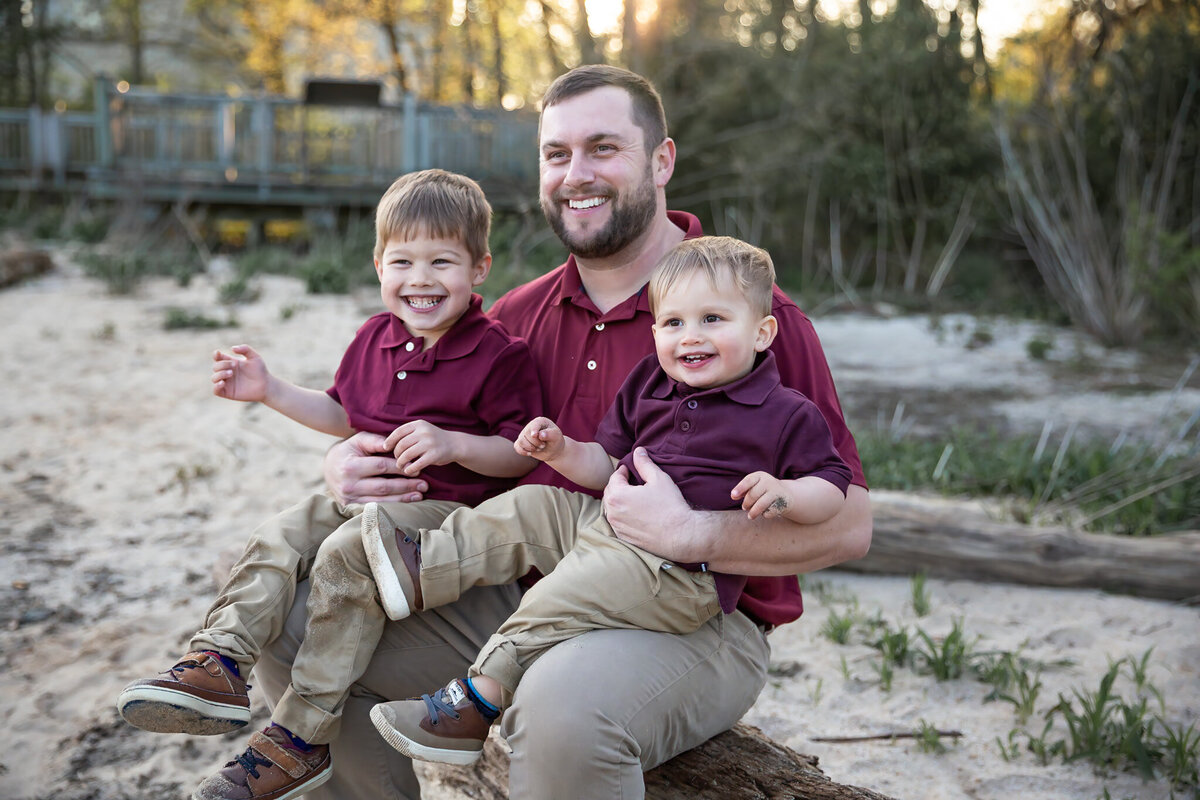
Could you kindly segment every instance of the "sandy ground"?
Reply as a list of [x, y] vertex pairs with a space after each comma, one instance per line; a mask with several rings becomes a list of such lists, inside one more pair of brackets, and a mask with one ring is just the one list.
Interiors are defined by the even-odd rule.
[[[255, 523], [319, 487], [319, 461], [330, 440], [257, 407], [217, 400], [209, 392], [209, 353], [242, 340], [257, 347], [276, 373], [312, 387], [328, 386], [342, 349], [378, 299], [305, 296], [300, 285], [287, 279], [266, 279], [260, 301], [237, 309], [234, 329], [165, 331], [166, 309], [180, 307], [221, 318], [230, 313], [216, 304], [215, 280], [198, 279], [186, 290], [164, 280], [148, 283], [136, 298], [110, 298], [101, 285], [68, 268], [0, 293], [0, 369], [7, 378], [0, 400], [0, 617], [1, 799], [162, 798], [184, 796], [203, 776], [242, 749], [245, 733], [205, 739], [147, 734], [124, 725], [112, 705], [123, 684], [166, 667], [178, 656], [216, 590], [209, 573], [216, 553], [239, 545]], [[834, 646], [819, 631], [830, 611], [844, 613], [853, 597], [862, 611], [940, 636], [958, 619], [982, 649], [1014, 649], [1047, 662], [1069, 657], [1074, 664], [1044, 673], [1040, 712], [1073, 688], [1094, 690], [1109, 660], [1155, 648], [1150, 673], [1174, 722], [1200, 721], [1200, 615], [1195, 608], [1091, 592], [930, 580], [931, 614], [917, 619], [910, 604], [908, 577], [866, 577], [832, 571], [809, 577], [808, 613], [771, 636], [776, 675], [746, 719], [798, 750], [816, 754], [830, 776], [901, 798], [1095, 800], [1107, 789], [1112, 798], [1168, 798], [1168, 786], [1127, 775], [1099, 776], [1086, 764], [1040, 766], [1028, 753], [1005, 762], [995, 741], [1017, 726], [1009, 704], [982, 702], [989, 687], [969, 679], [941, 683], [900, 668], [889, 692], [882, 689], [867, 645]], [[853, 422], [894, 424], [897, 402], [906, 403], [899, 424], [933, 425], [968, 413], [1038, 430], [1047, 417], [1068, 426], [1074, 414], [1114, 436], [1131, 410], [1158, 430], [1175, 429], [1200, 402], [1196, 381], [1182, 392], [1170, 393], [1187, 360], [1149, 366], [1126, 354], [1099, 354], [1091, 369], [1068, 369], [1084, 350], [1058, 335], [1051, 362], [1030, 362], [1023, 345], [1036, 330], [1002, 327], [986, 348], [964, 348], [974, 329], [962, 319], [941, 320], [941, 333], [925, 319], [839, 316], [817, 320]], [[922, 722], [964, 734], [942, 754], [922, 753], [911, 740], [824, 744], [814, 738], [910, 732]]]

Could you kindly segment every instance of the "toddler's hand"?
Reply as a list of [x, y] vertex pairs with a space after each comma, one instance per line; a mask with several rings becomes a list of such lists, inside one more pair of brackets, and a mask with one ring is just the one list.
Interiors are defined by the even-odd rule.
[[237, 345], [231, 348], [232, 355], [225, 354], [218, 350], [213, 353], [213, 370], [212, 374], [213, 392], [216, 396], [238, 401], [259, 402], [265, 400], [267, 392], [270, 376], [264, 361], [259, 354], [247, 345]]
[[518, 454], [534, 458], [543, 461], [548, 461], [556, 457], [562, 452], [564, 445], [564, 438], [561, 429], [551, 420], [545, 417], [538, 417], [527, 424], [514, 443], [514, 448]]
[[735, 500], [742, 498], [742, 508], [747, 511], [749, 519], [754, 519], [760, 516], [769, 519], [782, 516], [789, 503], [788, 494], [779, 480], [768, 473], [759, 471], [744, 477], [731, 492], [731, 497]]

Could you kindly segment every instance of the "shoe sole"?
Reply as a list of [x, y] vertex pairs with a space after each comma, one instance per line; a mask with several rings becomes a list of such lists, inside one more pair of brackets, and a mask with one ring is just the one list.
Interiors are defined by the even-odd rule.
[[194, 735], [217, 735], [240, 729], [250, 722], [251, 714], [249, 708], [207, 701], [186, 693], [158, 687], [143, 686], [123, 691], [117, 700], [117, 710], [125, 721], [137, 728], [155, 733], [184, 733]]
[[[332, 766], [330, 762], [321, 772], [316, 773], [309, 779], [294, 787], [284, 794], [273, 797], [272, 800], [292, 800], [325, 783], [333, 776]], [[190, 800], [221, 800], [221, 798], [212, 795], [202, 794], [198, 790], [190, 795]]]
[[362, 514], [361, 536], [367, 560], [376, 584], [381, 605], [389, 619], [395, 621], [404, 619], [411, 615], [411, 608], [396, 573], [396, 568], [393, 564], [393, 555], [400, 564], [399, 553], [391, 554], [384, 537], [395, 538], [395, 529], [377, 503], [367, 503]]
[[473, 765], [482, 755], [482, 750], [462, 751], [428, 747], [410, 739], [395, 729], [385, 718], [377, 704], [370, 712], [370, 718], [381, 735], [392, 748], [412, 758], [424, 761], [463, 766]]

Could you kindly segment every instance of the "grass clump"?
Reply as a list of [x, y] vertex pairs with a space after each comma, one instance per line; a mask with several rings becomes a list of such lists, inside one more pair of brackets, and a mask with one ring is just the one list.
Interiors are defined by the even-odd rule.
[[865, 431], [857, 439], [862, 462], [868, 465], [872, 486], [903, 491], [926, 490], [944, 494], [1013, 499], [1024, 510], [1023, 521], [1040, 514], [1065, 522], [1074, 521], [1085, 529], [1135, 536], [1144, 536], [1192, 528], [1200, 522], [1200, 455], [1164, 456], [1161, 448], [1115, 447], [1102, 442], [1064, 439], [1056, 448], [1037, 436], [1013, 436], [960, 429], [951, 431], [946, 439], [924, 440], [883, 431]]

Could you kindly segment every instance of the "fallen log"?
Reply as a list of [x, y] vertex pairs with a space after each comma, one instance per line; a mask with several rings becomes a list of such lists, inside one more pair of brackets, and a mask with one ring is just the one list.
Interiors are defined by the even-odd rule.
[[[769, 739], [759, 729], [739, 723], [733, 728], [659, 766], [645, 774], [646, 800], [859, 800], [892, 800], [886, 796], [870, 790], [831, 781], [818, 767], [816, 757], [797, 753]], [[475, 800], [502, 800], [507, 797], [509, 757], [503, 745], [493, 736], [488, 742], [480, 760], [470, 768], [437, 765], [426, 768], [424, 777], [444, 789]]]
[[1038, 527], [991, 519], [984, 514], [950, 506], [924, 507], [917, 503], [873, 498], [874, 531], [871, 549], [865, 558], [839, 565], [839, 569], [868, 573], [909, 574], [921, 571], [932, 577], [995, 581], [1068, 588], [1093, 588], [1151, 598], [1195, 602], [1200, 599], [1200, 531], [1141, 538], [1083, 532], [1059, 526]]

